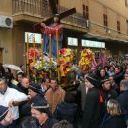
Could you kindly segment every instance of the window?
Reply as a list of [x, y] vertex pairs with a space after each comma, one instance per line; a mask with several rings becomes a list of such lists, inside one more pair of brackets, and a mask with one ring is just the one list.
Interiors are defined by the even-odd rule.
[[87, 5], [85, 9], [86, 9], [86, 19], [89, 19], [89, 7]]
[[82, 7], [83, 5], [83, 17], [87, 19], [88, 21], [89, 17], [89, 9], [87, 5], [86, 7], [83, 3]]
[[128, 20], [126, 20], [126, 24], [127, 30], [127, 36], [128, 34]]
[[117, 30], [119, 34], [120, 32], [120, 21], [117, 21]]
[[127, 8], [128, 4], [128, 0], [125, 0], [125, 5]]
[[85, 10], [85, 5], [83, 3], [83, 17], [85, 18], [86, 17]]
[[107, 14], [103, 14], [103, 18], [104, 26], [107, 27], [108, 25], [108, 19]]

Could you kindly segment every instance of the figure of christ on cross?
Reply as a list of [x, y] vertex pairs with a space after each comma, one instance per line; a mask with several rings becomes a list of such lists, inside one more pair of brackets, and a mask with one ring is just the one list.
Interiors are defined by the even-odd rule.
[[53, 55], [51, 56], [56, 58], [57, 56], [57, 41], [59, 42], [58, 47], [59, 49], [62, 48], [63, 32], [63, 28], [61, 23], [60, 22], [59, 16], [57, 13], [54, 17], [54, 23], [49, 26], [47, 26], [43, 23], [40, 24], [41, 28], [41, 32], [43, 33], [44, 45], [43, 50], [45, 53], [49, 53], [49, 49], [50, 51], [49, 46], [50, 44], [51, 46], [51, 53], [49, 54]]

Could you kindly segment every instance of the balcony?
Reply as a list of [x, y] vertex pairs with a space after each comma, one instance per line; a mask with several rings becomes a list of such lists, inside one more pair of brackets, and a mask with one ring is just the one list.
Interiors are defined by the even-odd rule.
[[[48, 4], [47, 0], [12, 0], [12, 9], [13, 7], [12, 13], [15, 21], [25, 21], [36, 22], [40, 22], [45, 18], [50, 17], [52, 14], [50, 10], [50, 8]], [[73, 29], [74, 26], [77, 30], [83, 29], [83, 31], [85, 31], [86, 25], [85, 19], [81, 16], [83, 15], [79, 13], [75, 13], [77, 14], [74, 14], [63, 19], [62, 22], [65, 26], [71, 29]], [[67, 8], [59, 6], [58, 9], [58, 13], [64, 12], [64, 11], [68, 10]]]
[[[63, 23], [70, 26], [71, 27], [72, 26], [73, 27], [77, 27], [77, 29], [84, 32], [87, 31], [86, 26], [87, 25], [86, 22], [85, 17], [84, 19], [82, 14], [77, 12], [77, 13], [74, 14], [64, 18], [62, 21]], [[60, 13], [65, 11], [69, 9], [66, 8], [61, 6], [58, 7], [58, 12]]]
[[25, 20], [35, 22], [39, 22], [43, 20], [43, 18], [47, 18], [47, 17], [51, 16], [51, 14], [50, 9], [49, 9], [47, 0], [12, 0], [12, 14], [14, 18], [15, 21], [20, 21]]

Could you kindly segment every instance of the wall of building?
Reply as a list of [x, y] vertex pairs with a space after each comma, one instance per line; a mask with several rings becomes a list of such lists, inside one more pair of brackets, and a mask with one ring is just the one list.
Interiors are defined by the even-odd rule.
[[0, 15], [8, 15], [6, 16], [12, 15], [12, 6], [9, 5], [12, 5], [12, 0], [0, 0]]
[[12, 64], [13, 62], [13, 57], [12, 42], [12, 30], [10, 29], [0, 28], [0, 48], [4, 49], [3, 50], [2, 52], [3, 56], [3, 63], [8, 63]]
[[[81, 0], [77, 1], [75, 0], [71, 1], [67, 0], [59, 0], [60, 5], [63, 6], [68, 7], [66, 8], [76, 7], [78, 13], [83, 13], [83, 8], [82, 6], [83, 4], [88, 6], [89, 8], [89, 20], [97, 24], [102, 25], [103, 25], [103, 13], [106, 13], [108, 16], [108, 28], [112, 29], [116, 30], [115, 31], [111, 31], [113, 35], [114, 34], [116, 33], [114, 32], [117, 31], [117, 20], [119, 20], [121, 25], [120, 24], [121, 32], [121, 33], [126, 34], [127, 34], [127, 26], [126, 21], [128, 18], [128, 7], [125, 6], [125, 0], [118, 0], [118, 2], [114, 0]], [[103, 27], [99, 27], [95, 25], [92, 25], [92, 27], [90, 31], [95, 32], [95, 30], [97, 34], [98, 30], [100, 35], [102, 31], [104, 35], [104, 32]]]
[[[0, 48], [4, 49], [2, 50], [3, 58], [3, 63], [13, 64], [14, 63], [13, 59], [14, 61], [14, 54], [15, 56], [14, 52], [15, 54], [15, 49], [13, 49], [13, 46], [16, 44], [13, 44], [12, 37], [12, 35], [13, 29], [1, 28], [0, 29]], [[9, 5], [12, 5], [12, 1], [10, 0], [1, 0], [0, 3], [0, 15], [5, 16], [11, 16], [12, 14], [12, 6]]]

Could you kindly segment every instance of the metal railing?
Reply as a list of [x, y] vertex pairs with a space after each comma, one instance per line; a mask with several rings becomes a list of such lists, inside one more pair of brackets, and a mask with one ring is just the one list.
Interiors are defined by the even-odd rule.
[[[50, 8], [48, 4], [47, 0], [12, 0], [12, 4], [13, 12], [12, 10], [13, 16], [23, 14], [27, 14], [33, 16], [39, 17], [42, 18], [51, 16], [52, 14], [50, 10]], [[67, 23], [73, 24], [77, 26], [84, 27], [86, 27], [86, 22], [82, 15], [83, 14], [77, 13], [72, 15], [71, 15], [63, 19], [63, 21], [65, 21]], [[69, 9], [61, 6], [59, 6], [58, 9], [58, 13], [60, 13], [68, 10]]]
[[[63, 21], [64, 21], [70, 24], [76, 25], [76, 26], [85, 28], [86, 26], [86, 21], [82, 14], [77, 12], [77, 13], [74, 14], [64, 18]], [[58, 12], [60, 13], [68, 10], [69, 9], [61, 6], [58, 7]]]
[[42, 17], [47, 17], [51, 16], [51, 14], [48, 4], [47, 0], [12, 0], [12, 6], [13, 10], [12, 11], [13, 15], [24, 14], [28, 14], [33, 16]]

